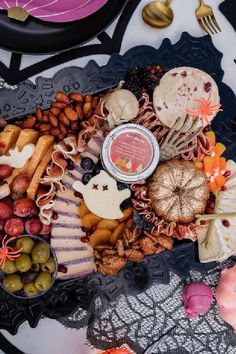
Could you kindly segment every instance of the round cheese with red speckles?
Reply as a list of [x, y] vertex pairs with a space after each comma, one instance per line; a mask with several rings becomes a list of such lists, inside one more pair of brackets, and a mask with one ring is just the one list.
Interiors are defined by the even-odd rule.
[[[212, 77], [204, 71], [190, 67], [178, 67], [167, 72], [162, 78], [159, 85], [154, 89], [153, 98], [154, 108], [157, 115], [161, 122], [170, 128], [173, 127], [178, 117], [185, 118], [188, 113], [191, 119], [194, 119], [194, 117], [199, 116], [203, 126], [208, 125], [216, 115], [220, 107], [220, 100], [219, 91], [216, 83]], [[200, 111], [205, 113], [199, 114]]]

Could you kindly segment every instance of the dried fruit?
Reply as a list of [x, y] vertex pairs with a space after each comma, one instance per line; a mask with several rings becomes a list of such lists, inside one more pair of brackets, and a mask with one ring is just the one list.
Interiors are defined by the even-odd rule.
[[110, 242], [111, 232], [111, 231], [103, 229], [98, 229], [100, 230], [96, 230], [90, 237], [90, 243], [93, 248], [97, 246], [98, 245], [108, 243]]
[[81, 218], [83, 219], [85, 215], [89, 214], [90, 212], [90, 211], [87, 207], [84, 201], [82, 201], [79, 207], [79, 214], [80, 218]]
[[125, 209], [123, 212], [124, 216], [120, 219], [118, 220], [121, 222], [125, 221], [130, 218], [133, 214], [134, 209], [132, 207]]
[[96, 215], [92, 213], [90, 213], [86, 215], [82, 218], [82, 225], [86, 228], [91, 229], [93, 226], [98, 224], [98, 222], [102, 219]]
[[97, 229], [106, 229], [112, 231], [118, 227], [119, 226], [119, 222], [115, 220], [105, 219], [103, 220], [101, 220], [97, 225]]
[[114, 229], [114, 230], [111, 236], [111, 240], [110, 241], [112, 245], [115, 245], [117, 241], [121, 236], [122, 238], [123, 233], [125, 229], [125, 224], [124, 222], [120, 224]]

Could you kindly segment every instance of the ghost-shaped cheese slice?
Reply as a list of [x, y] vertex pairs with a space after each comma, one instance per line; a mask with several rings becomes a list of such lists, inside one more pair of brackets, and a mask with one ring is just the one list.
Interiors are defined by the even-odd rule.
[[29, 159], [31, 158], [33, 154], [35, 149], [35, 145], [33, 144], [28, 144], [21, 150], [23, 151], [19, 151], [19, 149], [17, 146], [13, 149], [10, 149], [9, 151], [9, 155], [5, 155], [0, 157], [0, 164], [7, 164], [12, 167], [15, 168], [20, 168], [24, 167], [28, 160]]
[[107, 219], [118, 219], [123, 217], [123, 214], [120, 208], [120, 204], [126, 199], [130, 197], [131, 193], [129, 189], [127, 188], [120, 191], [118, 190], [116, 181], [111, 177], [104, 171], [102, 170], [99, 174], [92, 178], [86, 186], [81, 181], [77, 181], [73, 183], [73, 188], [82, 194], [86, 205], [91, 212], [102, 218]]

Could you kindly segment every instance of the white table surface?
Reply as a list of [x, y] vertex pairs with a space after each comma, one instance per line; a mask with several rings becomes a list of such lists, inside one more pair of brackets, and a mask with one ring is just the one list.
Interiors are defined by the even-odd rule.
[[[3, 330], [1, 332], [6, 338], [18, 348], [27, 354], [90, 354], [101, 352], [86, 345], [86, 329], [81, 330], [65, 329], [61, 324], [53, 320], [45, 319], [41, 321], [36, 329], [31, 329], [26, 322], [20, 328], [16, 336], [12, 336], [7, 332]], [[195, 16], [195, 10], [199, 2], [198, 0], [173, 0], [172, 6], [175, 16], [174, 22], [169, 28], [160, 30], [153, 29], [143, 23], [141, 19], [141, 9], [149, 0], [143, 0], [136, 10], [129, 24], [122, 44], [121, 53], [125, 53], [129, 49], [134, 46], [144, 44], [153, 46], [158, 48], [165, 37], [169, 38], [173, 44], [178, 41], [183, 31], [189, 32], [192, 36], [199, 37], [204, 35], [197, 22]], [[222, 30], [222, 32], [212, 37], [215, 47], [223, 53], [222, 67], [225, 73], [223, 81], [228, 85], [236, 92], [236, 66], [233, 60], [236, 58], [236, 34], [231, 25], [219, 11], [217, 6], [224, 0], [206, 0], [207, 4], [213, 7], [218, 22]], [[83, 67], [92, 56], [69, 61], [68, 63], [57, 66], [52, 69], [43, 72], [39, 75], [50, 77], [61, 68], [68, 66], [78, 65]], [[30, 56], [28, 55], [23, 57], [21, 68], [41, 60], [48, 56]], [[99, 64], [105, 65], [109, 58], [105, 55], [96, 55], [92, 57]], [[5, 51], [0, 49], [0, 58], [7, 66], [11, 56]], [[115, 23], [107, 30], [108, 34], [113, 32]], [[96, 40], [91, 41], [96, 43]]]

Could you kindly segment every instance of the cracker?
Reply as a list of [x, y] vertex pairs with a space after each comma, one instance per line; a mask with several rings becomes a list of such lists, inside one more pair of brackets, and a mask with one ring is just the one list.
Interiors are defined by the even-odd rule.
[[53, 145], [54, 137], [53, 137], [50, 135], [45, 135], [41, 137], [40, 137], [36, 145], [34, 153], [30, 161], [29, 165], [27, 169], [26, 174], [30, 179], [32, 178], [40, 162], [46, 153], [51, 147]]
[[27, 197], [30, 199], [34, 200], [39, 186], [41, 177], [42, 177], [44, 172], [50, 161], [52, 157], [53, 147], [51, 147], [43, 157], [36, 170], [34, 174], [30, 184], [27, 190]]

